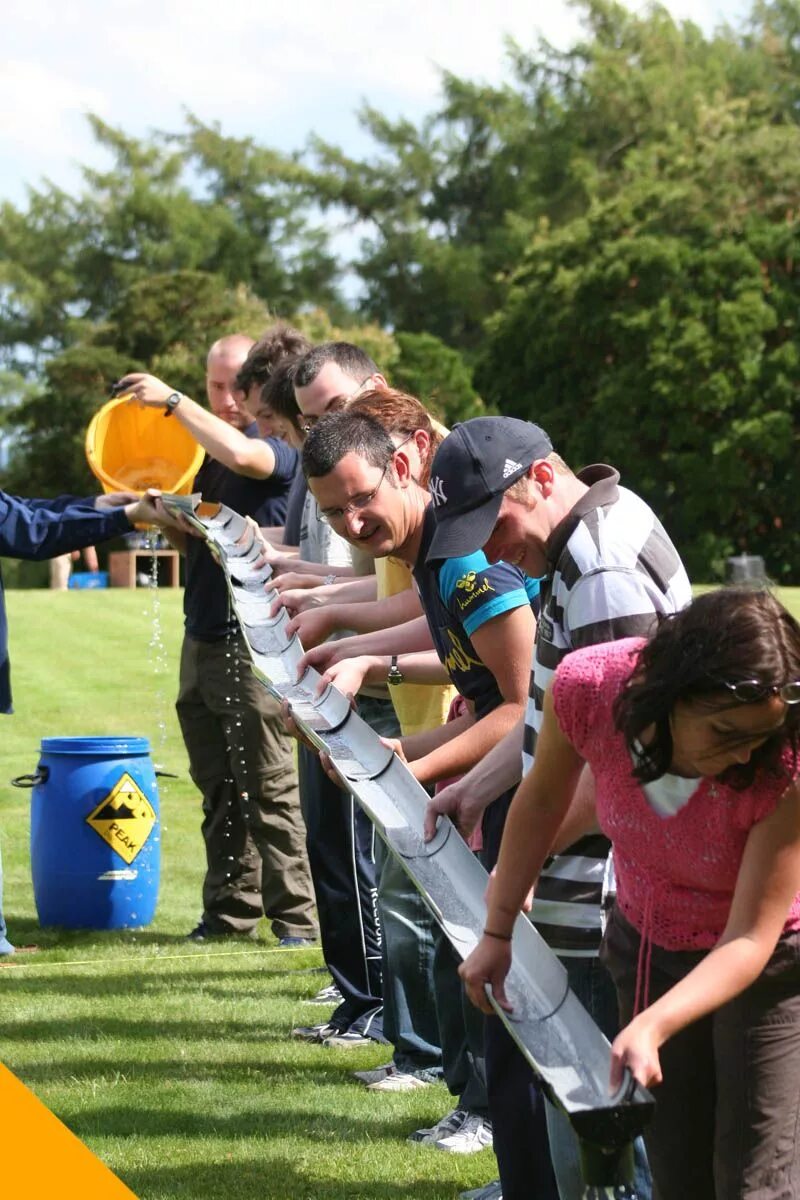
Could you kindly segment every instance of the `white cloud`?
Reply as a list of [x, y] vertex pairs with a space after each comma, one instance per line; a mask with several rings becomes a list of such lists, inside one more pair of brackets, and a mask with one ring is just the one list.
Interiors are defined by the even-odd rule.
[[[538, 7], [525, 0], [476, 5], [466, 0], [301, 0], [294, 4], [279, 0], [84, 0], [4, 0], [0, 62], [0, 191], [19, 199], [22, 183], [46, 174], [62, 182], [75, 159], [97, 162], [97, 154], [79, 114], [89, 109], [136, 135], [153, 128], [178, 129], [186, 107], [205, 121], [219, 120], [226, 133], [246, 135], [287, 150], [301, 147], [312, 130], [360, 154], [366, 146], [354, 115], [363, 98], [390, 115], [404, 115], [416, 120], [438, 102], [439, 66], [469, 78], [499, 81], [504, 71], [503, 36], [508, 33], [529, 47], [539, 31], [555, 44], [568, 45], [579, 29], [575, 10], [562, 0]], [[711, 24], [715, 13], [733, 12], [741, 0], [669, 0], [672, 12]]]

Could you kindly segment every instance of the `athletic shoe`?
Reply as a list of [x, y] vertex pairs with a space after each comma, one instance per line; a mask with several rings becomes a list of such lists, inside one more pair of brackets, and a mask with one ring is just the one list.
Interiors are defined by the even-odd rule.
[[353, 1029], [339, 1030], [334, 1027], [331, 1033], [322, 1040], [323, 1045], [327, 1047], [346, 1048], [354, 1048], [374, 1045], [373, 1039], [363, 1033]]
[[304, 1004], [323, 1005], [337, 1005], [342, 1002], [343, 997], [337, 986], [333, 983], [322, 988], [315, 996], [303, 1001]]
[[434, 1127], [418, 1129], [409, 1136], [408, 1140], [416, 1143], [433, 1145], [442, 1137], [448, 1136], [457, 1130], [470, 1115], [467, 1109], [457, 1108], [444, 1116]]
[[354, 1071], [352, 1074], [355, 1079], [368, 1086], [382, 1080], [387, 1075], [395, 1069], [391, 1062], [372, 1069]]
[[338, 1027], [326, 1022], [314, 1025], [294, 1027], [291, 1031], [291, 1037], [294, 1039], [312, 1043], [323, 1043], [327, 1037], [343, 1032]]
[[486, 1148], [491, 1148], [493, 1144], [492, 1123], [480, 1115], [470, 1113], [459, 1127], [450, 1133], [438, 1139], [434, 1143], [437, 1149], [445, 1152], [465, 1155], [479, 1152]]
[[459, 1195], [459, 1200], [502, 1200], [502, 1186], [499, 1180], [491, 1182], [483, 1187], [462, 1192]]
[[0, 956], [12, 956], [15, 952], [15, 948], [4, 935], [0, 940]]
[[430, 1081], [412, 1073], [401, 1072], [392, 1067], [382, 1078], [367, 1084], [368, 1090], [375, 1092], [408, 1092], [430, 1086]]
[[278, 944], [278, 948], [314, 948], [317, 944], [316, 940], [308, 938], [296, 936], [284, 936], [279, 939]]

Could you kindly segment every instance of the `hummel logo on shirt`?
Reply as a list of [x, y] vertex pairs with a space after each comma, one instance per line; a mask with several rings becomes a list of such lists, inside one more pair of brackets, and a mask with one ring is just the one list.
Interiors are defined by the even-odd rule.
[[503, 470], [503, 479], [507, 478], [515, 472], [522, 469], [522, 464], [508, 458], [506, 458]]
[[445, 504], [447, 499], [443, 486], [443, 482], [439, 476], [430, 481], [430, 490], [434, 505], [438, 506]]

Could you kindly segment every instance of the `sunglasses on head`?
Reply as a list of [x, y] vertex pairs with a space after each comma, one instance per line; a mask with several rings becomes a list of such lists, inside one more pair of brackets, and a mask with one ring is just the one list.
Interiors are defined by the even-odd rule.
[[743, 680], [734, 683], [723, 681], [723, 686], [739, 701], [743, 703], [758, 703], [772, 696], [778, 696], [785, 704], [790, 705], [800, 703], [800, 681], [794, 681], [781, 685], [770, 685], [757, 680]]

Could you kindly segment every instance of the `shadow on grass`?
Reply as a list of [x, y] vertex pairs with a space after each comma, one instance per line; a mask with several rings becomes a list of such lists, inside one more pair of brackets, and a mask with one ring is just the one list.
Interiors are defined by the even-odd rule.
[[229, 1085], [254, 1082], [254, 1076], [265, 1083], [295, 1079], [320, 1085], [350, 1083], [339, 1062], [320, 1057], [318, 1062], [254, 1060], [244, 1061], [233, 1060], [161, 1059], [151, 1062], [123, 1056], [59, 1058], [57, 1069], [52, 1063], [15, 1065], [12, 1056], [4, 1056], [5, 1063], [27, 1085], [36, 1090], [36, 1085], [58, 1086], [69, 1081], [85, 1080], [89, 1087], [96, 1078], [106, 1079], [121, 1076], [133, 1083], [145, 1080], [167, 1086], [174, 1084], [182, 1086], [196, 1082], [221, 1081]]
[[195, 1200], [199, 1196], [235, 1197], [239, 1200], [402, 1200], [456, 1200], [458, 1186], [424, 1178], [423, 1168], [415, 1178], [391, 1182], [369, 1179], [344, 1181], [335, 1177], [298, 1172], [291, 1163], [252, 1159], [225, 1163], [206, 1163], [175, 1167], [122, 1170], [119, 1175], [141, 1200]]
[[305, 993], [312, 994], [318, 989], [317, 977], [296, 968], [296, 973], [303, 982], [298, 984], [299, 995], [294, 988], [280, 985], [276, 981], [295, 973], [282, 967], [266, 965], [240, 967], [214, 968], [212, 956], [204, 960], [198, 959], [196, 970], [171, 970], [159, 975], [158, 968], [163, 965], [157, 957], [143, 957], [140, 963], [131, 961], [122, 975], [116, 972], [113, 960], [97, 959], [96, 966], [101, 967], [108, 962], [108, 975], [96, 974], [92, 963], [92, 974], [67, 971], [59, 975], [59, 966], [66, 966], [53, 959], [47, 965], [41, 960], [26, 959], [19, 964], [12, 962], [0, 972], [0, 982], [5, 982], [4, 975], [14, 975], [13, 986], [28, 996], [71, 997], [123, 996], [130, 998], [134, 989], [151, 997], [159, 993], [168, 994], [175, 992], [183, 985], [196, 986], [200, 981], [208, 996], [229, 1000], [235, 985], [237, 998], [247, 999], [241, 988], [249, 988], [251, 996], [262, 1000], [282, 997], [302, 1005]]
[[5, 916], [14, 942], [21, 944], [34, 944], [44, 949], [80, 948], [87, 950], [96, 950], [114, 946], [125, 948], [133, 942], [137, 945], [158, 944], [173, 945], [187, 942], [186, 934], [157, 931], [150, 928], [136, 928], [119, 930], [74, 930], [51, 926], [43, 927], [34, 919], [29, 917], [16, 917], [6, 911]]
[[[270, 1139], [286, 1138], [294, 1142], [329, 1143], [358, 1145], [358, 1153], [362, 1153], [365, 1139], [374, 1149], [380, 1142], [396, 1146], [417, 1127], [413, 1116], [393, 1114], [382, 1108], [371, 1110], [370, 1114], [357, 1116], [350, 1112], [322, 1111], [310, 1102], [276, 1110], [238, 1099], [236, 1112], [223, 1114], [204, 1111], [173, 1111], [168, 1106], [149, 1108], [143, 1105], [114, 1105], [104, 1101], [94, 1111], [86, 1110], [72, 1114], [59, 1112], [60, 1119], [84, 1142], [101, 1137], [166, 1137], [230, 1139], [266, 1136]], [[420, 1153], [420, 1147], [409, 1148], [409, 1153]]]

